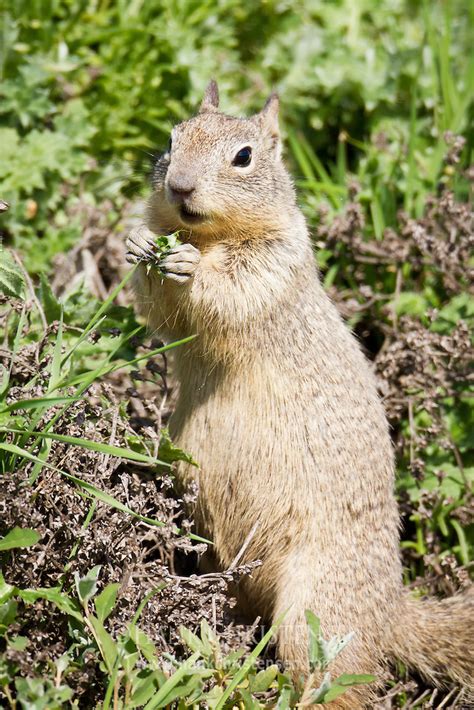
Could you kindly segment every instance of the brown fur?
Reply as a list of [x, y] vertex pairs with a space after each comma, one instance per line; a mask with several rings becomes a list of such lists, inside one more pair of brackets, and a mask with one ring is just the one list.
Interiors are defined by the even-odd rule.
[[[210, 86], [198, 115], [174, 128], [172, 150], [157, 163], [147, 227], [156, 235], [184, 228], [184, 247], [167, 260], [169, 279], [140, 268], [137, 289], [139, 307], [150, 327], [171, 340], [197, 333], [195, 341], [176, 350], [176, 368], [181, 386], [170, 428], [175, 442], [194, 454], [201, 468], [180, 464], [178, 474], [183, 483], [195, 478], [200, 483], [196, 519], [199, 531], [212, 539], [220, 566], [229, 566], [256, 523], [258, 528], [245, 554], [245, 560], [262, 559], [263, 566], [242, 584], [242, 595], [254, 613], [270, 620], [287, 611], [278, 641], [279, 656], [295, 671], [307, 671], [307, 635], [303, 612], [309, 608], [320, 617], [325, 636], [355, 632], [355, 638], [336, 660], [332, 672], [379, 672], [386, 657], [397, 656], [436, 680], [442, 670], [461, 682], [472, 684], [473, 647], [468, 629], [472, 618], [472, 596], [443, 602], [414, 602], [402, 588], [399, 552], [398, 513], [393, 491], [394, 463], [387, 423], [370, 366], [320, 284], [305, 220], [296, 204], [293, 186], [280, 158], [276, 97], [272, 97], [262, 112], [247, 120], [228, 117], [217, 111], [217, 86]], [[332, 703], [335, 708], [361, 708], [370, 703], [371, 690], [363, 686]], [[248, 144], [254, 149], [251, 166], [242, 169], [231, 164], [236, 151]], [[192, 225], [178, 213], [182, 205], [203, 216], [203, 222]], [[145, 241], [135, 235], [128, 244], [135, 261]], [[172, 193], [170, 183], [188, 191], [185, 195]]]

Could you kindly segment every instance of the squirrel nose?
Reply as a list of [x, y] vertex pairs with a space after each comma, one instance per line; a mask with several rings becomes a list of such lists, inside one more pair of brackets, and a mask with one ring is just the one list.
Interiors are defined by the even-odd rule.
[[168, 179], [168, 187], [173, 197], [184, 198], [188, 197], [195, 191], [195, 187], [192, 181], [189, 176], [184, 175], [180, 175]]

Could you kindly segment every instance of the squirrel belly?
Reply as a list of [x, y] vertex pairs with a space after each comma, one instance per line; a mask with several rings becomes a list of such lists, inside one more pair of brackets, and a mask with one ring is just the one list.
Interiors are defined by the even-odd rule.
[[[171, 150], [157, 164], [148, 216], [149, 240], [141, 233], [129, 237], [130, 260], [137, 261], [151, 248], [153, 235], [182, 230], [183, 244], [162, 259], [165, 278], [142, 265], [137, 269], [136, 289], [138, 306], [150, 327], [171, 341], [195, 334], [196, 339], [174, 350], [176, 374], [180, 384], [177, 406], [169, 425], [173, 439], [199, 462], [199, 470], [180, 461], [176, 474], [185, 485], [193, 477], [200, 484], [195, 517], [199, 532], [213, 539], [217, 560], [225, 568], [232, 562], [253, 530], [242, 563], [259, 559], [263, 564], [241, 583], [241, 594], [252, 611], [270, 621], [286, 613], [278, 638], [278, 655], [295, 674], [307, 672], [307, 632], [304, 614], [308, 608], [318, 615], [325, 636], [356, 634], [334, 663], [332, 673], [380, 673], [386, 660], [397, 656], [438, 682], [446, 672], [461, 683], [473, 686], [474, 647], [467, 635], [474, 609], [473, 596], [424, 603], [411, 600], [403, 589], [398, 534], [399, 518], [394, 493], [394, 461], [388, 426], [370, 366], [321, 286], [304, 218], [297, 206], [293, 187], [280, 158], [276, 97], [272, 97], [261, 113], [249, 119], [233, 119], [217, 112], [216, 86], [210, 86], [198, 116], [173, 129]], [[372, 689], [362, 685], [333, 702], [335, 708], [363, 708], [372, 702]]]

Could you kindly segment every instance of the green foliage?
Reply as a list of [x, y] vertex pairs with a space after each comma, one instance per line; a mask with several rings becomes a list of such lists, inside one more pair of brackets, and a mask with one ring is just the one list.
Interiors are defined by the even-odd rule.
[[319, 670], [324, 671], [329, 665], [352, 639], [352, 633], [342, 638], [335, 637], [326, 642], [321, 633], [319, 618], [311, 611], [307, 610], [305, 615], [308, 624], [310, 640], [309, 649], [309, 662], [311, 671]]
[[[116, 446], [101, 442], [61, 434], [54, 431], [54, 426], [65, 415], [72, 404], [85, 397], [90, 385], [105, 375], [124, 367], [129, 367], [170, 348], [166, 345], [137, 358], [127, 345], [131, 337], [143, 332], [131, 313], [123, 308], [120, 312], [121, 336], [117, 344], [110, 335], [110, 314], [118, 315], [111, 303], [132, 275], [131, 270], [103, 304], [96, 304], [87, 296], [87, 301], [91, 314], [86, 322], [80, 320], [81, 328], [67, 329], [68, 324], [77, 323], [78, 313], [84, 316], [77, 308], [86, 295], [74, 293], [60, 303], [42, 280], [37, 296], [37, 313], [29, 313], [29, 327], [25, 328], [27, 320], [26, 306], [10, 321], [11, 356], [9, 371], [3, 367], [0, 391], [0, 473], [12, 472], [28, 462], [35, 463], [28, 483], [34, 483], [42, 468], [50, 468], [76, 484], [78, 489], [116, 509], [137, 517], [153, 525], [162, 525], [159, 521], [136, 514], [127, 506], [91, 483], [48, 462], [51, 445], [53, 441], [144, 464], [169, 468], [174, 460], [185, 460], [194, 463], [189, 455], [173, 445], [165, 429], [162, 440], [164, 459], [148, 454], [142, 440], [137, 436], [133, 436], [133, 446]], [[12, 375], [16, 359], [32, 340], [42, 337], [42, 355], [46, 363], [44, 395], [34, 398], [14, 398], [9, 404], [10, 392], [17, 383]], [[38, 538], [34, 531], [15, 528], [0, 543], [0, 551], [35, 543]], [[41, 321], [38, 314], [60, 315], [55, 328], [48, 328], [45, 321], [46, 332], [37, 331]], [[94, 331], [101, 337], [97, 343], [91, 345], [86, 338]], [[33, 374], [26, 391], [38, 384], [40, 375]], [[11, 278], [7, 285], [0, 283], [0, 290], [10, 296]], [[16, 263], [6, 260], [7, 269]]]
[[168, 251], [181, 244], [181, 243], [178, 237], [179, 231], [169, 235], [164, 235], [156, 237], [155, 242], [156, 246], [156, 250], [153, 261], [148, 261], [146, 266], [147, 274], [152, 267], [159, 271], [159, 262], [162, 256]]
[[22, 708], [28, 708], [32, 710], [59, 710], [64, 707], [64, 703], [71, 699], [72, 695], [71, 689], [64, 685], [57, 686], [52, 679], [26, 678], [18, 678], [15, 680], [16, 698]]
[[22, 529], [18, 527], [15, 527], [7, 533], [7, 535], [0, 539], [0, 552], [16, 548], [23, 548], [32, 546], [40, 539], [40, 535], [35, 530], [29, 529]]
[[309, 635], [309, 664], [311, 674], [306, 685], [311, 687], [315, 672], [324, 672], [324, 676], [320, 685], [315, 689], [310, 689], [308, 701], [315, 704], [321, 704], [329, 702], [346, 692], [349, 688], [361, 684], [370, 683], [376, 680], [375, 676], [366, 674], [343, 674], [332, 680], [331, 675], [327, 670], [335, 659], [353, 638], [352, 633], [340, 638], [336, 637], [326, 640], [322, 636], [319, 619], [312, 611], [308, 610], [305, 613]]
[[[57, 659], [49, 677], [15, 678], [15, 666], [9, 662], [0, 665], [0, 682], [7, 697], [11, 697], [10, 685], [14, 684], [18, 699], [25, 707], [60, 708], [73, 697], [73, 692], [67, 683], [67, 676], [79, 668], [85, 653], [98, 665], [105, 679], [103, 700], [97, 707], [127, 710], [140, 707], [149, 710], [168, 707], [208, 707], [217, 710], [232, 710], [236, 705], [257, 710], [269, 706], [277, 696], [284, 697], [283, 688], [291, 703], [280, 707], [294, 707], [311, 693], [311, 701], [318, 704], [333, 699], [355, 685], [372, 682], [374, 677], [344, 674], [331, 681], [327, 672], [320, 689], [312, 690], [311, 683], [316, 679], [313, 675], [304, 683], [295, 683], [274, 664], [259, 671], [258, 660], [283, 619], [268, 630], [249, 656], [242, 660], [242, 650], [223, 654], [219, 639], [205, 620], [201, 621], [199, 636], [182, 626], [181, 634], [186, 650], [184, 660], [170, 656], [166, 665], [151, 640], [139, 627], [137, 615], [124, 631], [114, 635], [105, 626], [106, 620], [114, 611], [119, 585], [110, 583], [97, 595], [100, 567], [96, 566], [81, 578], [76, 574], [74, 590], [69, 592], [59, 587], [46, 589], [20, 589], [6, 584], [0, 574], [0, 635], [7, 639], [9, 645], [20, 650], [24, 647], [26, 637], [11, 635], [11, 627], [20, 620], [18, 613], [19, 604], [34, 604], [39, 601], [48, 601], [69, 619], [71, 636], [69, 650]], [[319, 620], [312, 614], [307, 614], [311, 629], [317, 628], [320, 647], [327, 645], [319, 632]], [[334, 648], [330, 658], [325, 656], [323, 667], [327, 668], [340, 651]]]
[[1, 254], [2, 258], [0, 265], [0, 292], [12, 297], [21, 298], [24, 296], [24, 290], [25, 286], [23, 276], [18, 266], [9, 252], [2, 250]]

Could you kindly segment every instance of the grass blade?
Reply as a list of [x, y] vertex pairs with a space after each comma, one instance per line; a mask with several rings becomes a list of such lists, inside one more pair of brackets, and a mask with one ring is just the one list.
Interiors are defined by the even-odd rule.
[[74, 378], [66, 382], [62, 383], [63, 388], [83, 383], [82, 391], [88, 387], [97, 379], [125, 367], [132, 366], [156, 356], [171, 349], [185, 344], [193, 340], [198, 336], [192, 335], [175, 342], [168, 344], [133, 359], [116, 363], [109, 364], [104, 363], [100, 368], [92, 372], [85, 373]]
[[96, 313], [86, 326], [82, 335], [70, 350], [66, 354], [61, 362], [61, 366], [63, 366], [71, 356], [78, 346], [89, 334], [98, 323], [105, 318], [105, 314], [108, 309], [118, 294], [131, 279], [133, 276], [138, 265], [137, 265], [130, 269], [121, 281], [111, 292], [105, 301], [101, 305]]
[[[67, 478], [75, 483], [87, 493], [93, 497], [120, 511], [128, 514], [150, 525], [157, 527], [163, 527], [164, 523], [155, 519], [144, 516], [134, 511], [104, 491], [78, 477], [42, 460], [28, 451], [16, 445], [5, 442], [0, 442], [0, 449], [12, 454], [16, 457], [22, 458], [50, 469]], [[187, 534], [190, 539], [212, 545], [212, 541], [192, 533], [184, 533], [176, 528], [176, 533], [183, 534]]]
[[35, 545], [40, 540], [41, 536], [37, 531], [29, 528], [22, 528], [15, 526], [4, 537], [0, 539], [0, 552], [17, 548], [26, 548]]
[[[40, 439], [50, 439], [97, 452], [140, 463], [146, 463], [152, 465], [162, 465], [169, 468], [171, 464], [162, 461], [156, 458], [125, 448], [91, 440], [48, 432], [33, 431], [28, 433]], [[21, 430], [6, 428], [0, 428], [0, 431], [14, 433], [22, 433]]]
[[72, 481], [92, 496], [114, 508], [139, 519], [151, 525], [160, 527], [165, 524], [157, 520], [140, 515], [104, 491], [78, 477], [64, 471], [48, 463], [43, 461], [28, 451], [14, 444], [10, 444], [5, 442], [0, 442], [0, 449], [1, 449], [32, 462], [40, 464], [58, 473]]
[[215, 707], [215, 710], [219, 710], [224, 707], [225, 702], [228, 700], [232, 693], [239, 684], [246, 676], [249, 672], [253, 664], [270, 640], [275, 634], [286, 615], [286, 612], [279, 617], [246, 659], [239, 670], [235, 675]]
[[27, 410], [36, 409], [44, 407], [46, 408], [54, 406], [58, 404], [62, 404], [66, 403], [70, 404], [79, 401], [80, 398], [76, 397], [62, 396], [50, 397], [25, 399], [17, 400], [11, 404], [1, 409], [0, 413], [7, 413], [19, 410]]
[[8, 390], [10, 379], [14, 364], [15, 357], [19, 350], [23, 329], [26, 323], [26, 306], [23, 306], [16, 331], [11, 352], [11, 358], [9, 368], [3, 370], [4, 375], [0, 393], [0, 400], [4, 397]]
[[57, 334], [55, 343], [51, 365], [51, 371], [48, 389], [47, 391], [50, 392], [54, 390], [61, 377], [61, 365], [63, 334], [63, 310], [61, 305], [61, 311]]
[[171, 691], [191, 669], [192, 664], [198, 659], [199, 653], [196, 652], [191, 656], [181, 665], [177, 671], [170, 676], [160, 689], [147, 704], [144, 710], [154, 710], [162, 705], [167, 696]]

